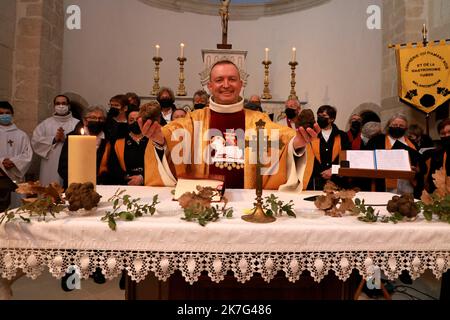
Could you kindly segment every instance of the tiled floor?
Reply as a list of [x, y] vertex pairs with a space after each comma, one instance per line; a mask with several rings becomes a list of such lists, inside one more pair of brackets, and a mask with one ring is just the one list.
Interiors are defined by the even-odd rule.
[[[81, 290], [75, 290], [71, 292], [66, 292], [61, 289], [60, 280], [56, 279], [47, 272], [45, 272], [35, 280], [23, 277], [16, 281], [12, 287], [14, 300], [125, 300], [125, 291], [119, 289], [119, 278], [114, 279], [103, 284], [97, 284], [91, 279], [81, 281]], [[405, 300], [418, 299], [427, 300], [432, 299], [428, 296], [439, 298], [440, 290], [440, 280], [437, 280], [431, 272], [427, 271], [424, 275], [414, 281], [412, 285], [408, 285], [409, 288], [399, 280], [392, 283], [396, 289], [393, 295], [393, 300]], [[372, 299], [363, 293], [360, 298], [362, 300], [368, 300]], [[429, 296], [419, 293], [417, 290], [424, 292]], [[400, 293], [403, 289], [406, 293]], [[373, 299], [384, 299], [381, 297]]]

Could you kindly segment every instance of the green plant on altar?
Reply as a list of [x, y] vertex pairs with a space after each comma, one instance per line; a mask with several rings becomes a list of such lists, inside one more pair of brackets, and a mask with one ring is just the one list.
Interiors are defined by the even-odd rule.
[[288, 203], [285, 203], [277, 198], [274, 194], [270, 194], [270, 195], [264, 198], [264, 202], [263, 207], [264, 211], [267, 216], [282, 216], [283, 213], [285, 213], [289, 216], [294, 217], [296, 217], [296, 215], [293, 208], [294, 207], [294, 203], [291, 199]]
[[390, 215], [384, 216], [380, 216], [378, 211], [376, 212], [372, 206], [365, 206], [365, 200], [357, 198], [354, 200], [355, 205], [353, 209], [353, 213], [358, 215], [358, 220], [365, 222], [375, 222], [379, 221], [383, 223], [391, 222], [396, 223], [402, 220], [403, 216], [397, 212]]
[[424, 190], [422, 194], [421, 199], [418, 204], [423, 211], [423, 214], [426, 220], [430, 221], [433, 217], [433, 215], [437, 216], [439, 220], [444, 221], [450, 223], [450, 177], [446, 176], [445, 172], [442, 168], [432, 175], [434, 183], [436, 190], [431, 194]]
[[144, 204], [142, 205], [138, 203], [141, 199], [140, 198], [132, 199], [130, 195], [124, 194], [127, 191], [118, 189], [112, 197], [107, 201], [113, 203], [113, 211], [107, 211], [105, 215], [100, 220], [108, 222], [109, 228], [115, 231], [117, 227], [116, 219], [127, 221], [131, 221], [137, 218], [148, 214], [153, 215], [156, 210], [156, 206], [159, 202], [158, 199], [158, 195], [154, 195], [151, 204]]
[[65, 207], [63, 204], [62, 194], [63, 190], [58, 184], [51, 184], [46, 187], [41, 186], [39, 182], [26, 182], [28, 183], [19, 184], [17, 189], [15, 191], [16, 193], [29, 196], [28, 198], [22, 199], [23, 205], [16, 209], [11, 210], [7, 210], [3, 213], [0, 214], [0, 226], [3, 222], [7, 223], [19, 219], [30, 224], [32, 217], [37, 217], [39, 221], [45, 221], [48, 215], [55, 218], [57, 213], [60, 213]]
[[0, 215], [0, 226], [4, 221], [7, 223], [19, 219], [30, 224], [31, 218], [35, 216], [38, 217], [38, 221], [45, 221], [47, 216], [51, 216], [56, 219], [56, 214], [61, 212], [65, 207], [64, 205], [60, 204], [55, 204], [51, 197], [44, 197], [35, 199], [31, 202], [27, 202], [18, 208], [14, 210], [7, 210]]
[[223, 202], [223, 206], [215, 205], [211, 205], [213, 198], [220, 197], [220, 192], [214, 188], [197, 186], [197, 192], [186, 192], [178, 200], [180, 205], [184, 210], [184, 215], [181, 219], [191, 222], [196, 220], [201, 226], [205, 226], [209, 222], [213, 222], [218, 221], [222, 215], [222, 217], [231, 218], [234, 210], [226, 207], [228, 202], [227, 198], [222, 195], [221, 200]]

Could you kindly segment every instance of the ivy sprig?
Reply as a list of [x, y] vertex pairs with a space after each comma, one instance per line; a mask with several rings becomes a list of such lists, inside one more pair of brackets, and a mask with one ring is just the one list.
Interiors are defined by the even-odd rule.
[[202, 226], [206, 226], [207, 222], [214, 222], [220, 219], [221, 216], [227, 218], [232, 218], [233, 210], [232, 208], [226, 208], [226, 204], [221, 208], [217, 205], [208, 207], [200, 204], [201, 203], [197, 203], [184, 209], [185, 216], [180, 218], [189, 222], [196, 221]]
[[282, 216], [283, 213], [285, 213], [289, 216], [294, 217], [296, 217], [296, 215], [293, 208], [294, 207], [294, 203], [291, 199], [288, 203], [284, 203], [283, 201], [279, 200], [279, 198], [273, 194], [270, 194], [270, 195], [264, 198], [263, 208], [266, 216]]
[[354, 202], [355, 202], [355, 207], [353, 210], [354, 213], [359, 215], [358, 220], [365, 222], [370, 222], [368, 223], [375, 222], [379, 221], [385, 223], [391, 222], [396, 223], [404, 218], [401, 214], [397, 212], [391, 215], [384, 216], [380, 216], [379, 211], [375, 212], [375, 209], [371, 206], [366, 206], [365, 201], [358, 198], [356, 198]]
[[38, 221], [45, 221], [49, 215], [56, 219], [56, 214], [60, 213], [65, 207], [64, 205], [55, 203], [53, 197], [40, 197], [31, 202], [27, 202], [18, 208], [17, 209], [9, 210], [8, 209], [3, 213], [0, 214], [0, 226], [3, 222], [8, 223], [13, 221], [19, 219], [27, 223], [31, 223], [31, 218], [36, 216], [38, 219]]
[[445, 222], [450, 223], [450, 193], [442, 197], [436, 194], [430, 194], [430, 201], [426, 201], [422, 200], [417, 203], [422, 211], [423, 209], [423, 215], [427, 221], [431, 221], [434, 214], [438, 217], [440, 221], [444, 221]]
[[[180, 219], [192, 222], [198, 222], [201, 226], [205, 226], [209, 222], [214, 222], [219, 220], [221, 216], [227, 218], [231, 218], [233, 213], [233, 208], [227, 208], [228, 199], [224, 196], [221, 195], [221, 192], [211, 187], [196, 186], [197, 192], [185, 192], [178, 200], [180, 205], [183, 209], [185, 216]], [[217, 205], [211, 205], [213, 199], [220, 197], [223, 204], [222, 208]]]
[[118, 219], [126, 221], [131, 221], [137, 218], [147, 214], [152, 215], [156, 212], [156, 205], [159, 203], [157, 194], [153, 196], [152, 203], [150, 204], [139, 204], [140, 198], [132, 199], [130, 195], [124, 193], [127, 191], [118, 189], [112, 197], [107, 202], [113, 202], [113, 211], [107, 211], [105, 215], [101, 219], [101, 221], [107, 221], [110, 229], [114, 231], [116, 230], [117, 226], [116, 220]]

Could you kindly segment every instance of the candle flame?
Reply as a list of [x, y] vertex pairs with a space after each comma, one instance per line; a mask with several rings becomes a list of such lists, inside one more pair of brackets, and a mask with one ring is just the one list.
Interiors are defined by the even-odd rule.
[[85, 135], [85, 133], [84, 128], [81, 128], [81, 132], [80, 130], [81, 135]]
[[158, 49], [161, 47], [157, 44], [156, 47]]
[[180, 47], [184, 47], [185, 45], [186, 44], [182, 43], [181, 42]]

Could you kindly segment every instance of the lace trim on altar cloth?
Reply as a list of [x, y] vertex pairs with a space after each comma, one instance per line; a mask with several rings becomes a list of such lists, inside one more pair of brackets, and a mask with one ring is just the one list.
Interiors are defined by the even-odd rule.
[[18, 249], [0, 249], [0, 277], [12, 279], [20, 268], [28, 277], [35, 279], [47, 268], [54, 277], [59, 278], [63, 276], [70, 265], [75, 265], [79, 267], [81, 274], [81, 278], [85, 279], [99, 267], [107, 279], [112, 279], [120, 275], [122, 270], [126, 270], [133, 280], [137, 282], [145, 279], [151, 271], [160, 280], [166, 281], [176, 270], [180, 270], [185, 280], [191, 284], [197, 281], [201, 273], [206, 271], [213, 282], [219, 282], [223, 280], [228, 271], [233, 271], [235, 278], [242, 283], [248, 281], [256, 273], [260, 274], [265, 281], [270, 282], [279, 271], [283, 271], [290, 282], [296, 282], [304, 271], [309, 271], [316, 282], [320, 282], [330, 271], [334, 272], [340, 280], [344, 281], [350, 277], [353, 269], [357, 269], [364, 278], [373, 274], [375, 265], [379, 267], [390, 281], [397, 278], [404, 269], [410, 273], [412, 279], [416, 279], [429, 268], [438, 280], [450, 267], [450, 252], [446, 251], [425, 252], [417, 251], [361, 252], [317, 252], [295, 253], [214, 253], [158, 252], [109, 251], [87, 250], [58, 250]]

